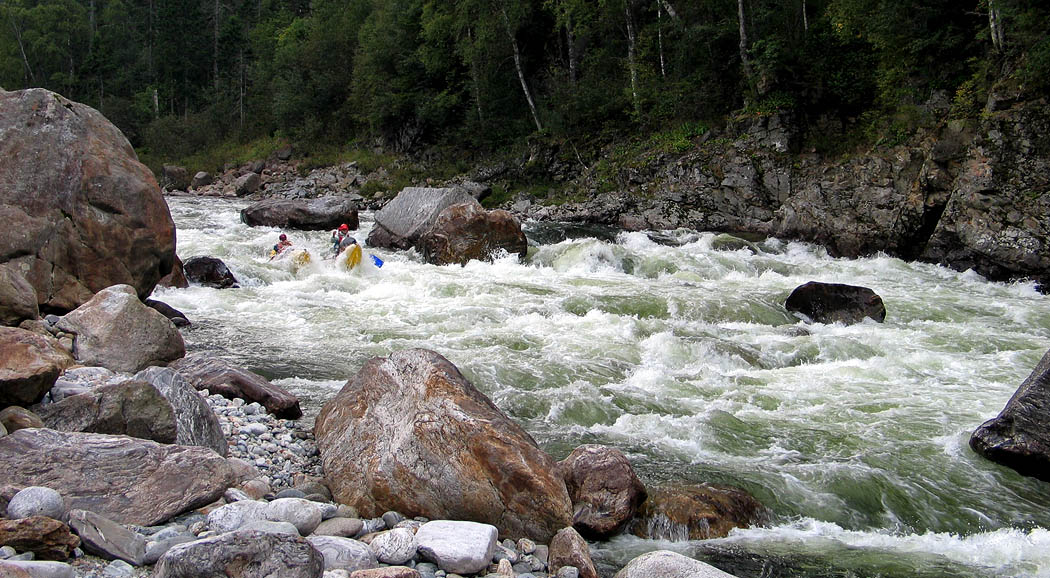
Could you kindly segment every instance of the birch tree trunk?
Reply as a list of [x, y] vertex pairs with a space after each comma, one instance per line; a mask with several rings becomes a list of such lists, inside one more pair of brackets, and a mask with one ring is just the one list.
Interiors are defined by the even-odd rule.
[[806, 0], [802, 0], [802, 14], [804, 30], [805, 33], [808, 33], [808, 20]]
[[662, 17], [663, 11], [659, 2], [657, 5], [658, 23], [657, 27], [658, 33], [658, 44], [659, 58], [661, 77], [666, 78], [666, 73], [662, 29]]
[[637, 86], [637, 67], [635, 55], [636, 53], [636, 40], [630, 6], [630, 0], [624, 0], [623, 3], [626, 26], [628, 37], [628, 62], [633, 104], [636, 114], [640, 115], [641, 110]]
[[1004, 49], [1004, 35], [998, 6], [996, 0], [988, 0], [988, 9], [990, 33], [994, 49], [1001, 53]]
[[752, 85], [752, 73], [750, 63], [748, 56], [748, 46], [747, 29], [746, 25], [744, 0], [738, 0], [739, 40], [739, 49], [741, 65], [745, 80], [749, 86]]
[[14, 19], [13, 15], [9, 14], [9, 19], [23, 60], [25, 75], [25, 87], [29, 87], [36, 81], [22, 41], [21, 32]]
[[512, 44], [513, 58], [519, 80], [537, 130], [541, 131], [543, 130], [532, 95], [527, 83], [521, 62], [519, 47], [515, 36], [510, 24], [509, 17], [507, 14], [505, 6], [501, 5], [500, 9], [505, 30]]
[[667, 12], [673, 19], [677, 19], [678, 17], [677, 13], [673, 7], [668, 0], [658, 0], [658, 4], [663, 7], [663, 10]]

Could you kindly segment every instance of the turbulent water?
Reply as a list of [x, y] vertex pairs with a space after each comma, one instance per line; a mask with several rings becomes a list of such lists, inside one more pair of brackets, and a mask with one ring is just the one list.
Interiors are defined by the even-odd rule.
[[[183, 331], [189, 350], [211, 350], [297, 393], [311, 417], [368, 358], [407, 348], [430, 348], [446, 357], [558, 460], [580, 443], [603, 443], [624, 450], [647, 485], [677, 481], [726, 483], [747, 488], [777, 514], [771, 526], [734, 532], [725, 539], [676, 543], [624, 537], [592, 546], [595, 559], [607, 574], [646, 550], [673, 549], [742, 576], [1050, 576], [1050, 485], [1023, 477], [976, 456], [967, 445], [971, 430], [997, 413], [1050, 346], [1050, 300], [1029, 284], [989, 283], [978, 275], [881, 256], [857, 260], [834, 259], [814, 245], [771, 240], [728, 250], [716, 234], [683, 230], [658, 234], [571, 230], [527, 222], [529, 258], [441, 267], [424, 264], [416, 253], [366, 250], [386, 261], [381, 269], [369, 261], [349, 274], [320, 258], [328, 252], [327, 233], [288, 231], [294, 244], [310, 249], [314, 261], [297, 271], [267, 258], [279, 230], [241, 224], [238, 201], [180, 197], [167, 199], [177, 226], [179, 256], [210, 255], [221, 258], [240, 280], [240, 289], [158, 289], [154, 296], [185, 312], [195, 325]], [[802, 323], [782, 307], [792, 288], [811, 280], [868, 286], [883, 297], [888, 313], [885, 323], [867, 322], [850, 326]], [[373, 221], [364, 213], [357, 239], [363, 242]]]

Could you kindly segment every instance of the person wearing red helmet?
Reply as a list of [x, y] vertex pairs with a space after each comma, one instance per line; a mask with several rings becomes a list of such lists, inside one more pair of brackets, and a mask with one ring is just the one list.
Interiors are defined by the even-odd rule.
[[332, 233], [331, 240], [333, 247], [333, 252], [337, 255], [339, 254], [348, 247], [357, 243], [356, 239], [350, 234], [348, 224], [342, 224]]
[[287, 248], [293, 245], [288, 239], [287, 235], [283, 233], [279, 234], [279, 239], [278, 243], [273, 246], [271, 253], [271, 260]]

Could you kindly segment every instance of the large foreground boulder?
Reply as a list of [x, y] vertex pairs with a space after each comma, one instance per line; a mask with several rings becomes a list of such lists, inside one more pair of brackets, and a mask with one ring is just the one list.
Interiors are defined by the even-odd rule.
[[970, 446], [974, 451], [988, 459], [1011, 468], [1023, 475], [1050, 482], [1050, 382], [1050, 351], [1048, 351], [1012, 396], [998, 416], [986, 422], [974, 431], [970, 439]]
[[122, 436], [60, 432], [48, 429], [24, 429], [0, 438], [0, 485], [28, 486], [35, 485], [47, 486], [61, 493], [70, 508], [92, 511], [119, 523], [149, 526], [162, 523], [176, 515], [213, 502], [222, 496], [233, 480], [233, 473], [225, 458], [208, 449], [194, 446], [161, 445], [155, 442]]
[[597, 540], [607, 539], [623, 531], [647, 496], [646, 489], [635, 473], [626, 457], [619, 449], [588, 443], [577, 448], [558, 465], [573, 504], [573, 527], [585, 538]]
[[742, 489], [708, 484], [671, 486], [651, 490], [648, 498], [640, 510], [633, 532], [641, 538], [678, 541], [706, 539], [724, 537], [734, 528], [745, 528], [766, 522], [771, 514], [759, 501]]
[[353, 231], [359, 227], [359, 217], [355, 201], [342, 197], [328, 196], [310, 199], [269, 199], [255, 203], [241, 210], [240, 219], [249, 226], [266, 226], [307, 230], [328, 230], [335, 229], [341, 224], [347, 224]]
[[648, 552], [633, 559], [615, 575], [615, 578], [734, 578], [734, 576], [705, 563], [668, 550]]
[[869, 288], [851, 285], [816, 282], [809, 282], [796, 288], [788, 297], [785, 305], [788, 311], [801, 313], [816, 323], [837, 323], [851, 324], [860, 322], [866, 317], [882, 323], [886, 316], [886, 310], [882, 298]]
[[12, 405], [26, 406], [39, 402], [51, 388], [62, 371], [74, 362], [71, 355], [59, 345], [57, 340], [18, 328], [0, 327], [0, 406], [5, 407]]
[[60, 319], [57, 325], [61, 330], [76, 334], [73, 353], [78, 362], [87, 365], [104, 367], [116, 372], [136, 372], [152, 365], [164, 365], [185, 355], [185, 344], [177, 328], [163, 315], [140, 301], [133, 288], [126, 285], [118, 285], [98, 292], [93, 298]]
[[39, 315], [36, 293], [33, 287], [15, 267], [5, 264], [0, 264], [0, 325], [9, 326], [16, 326], [24, 320], [31, 319], [37, 319]]
[[69, 432], [85, 432], [116, 435], [124, 435], [169, 444], [176, 441], [177, 428], [173, 409], [156, 388], [144, 381], [129, 381], [119, 384], [101, 386], [88, 392], [68, 397], [57, 403], [40, 406], [37, 411], [47, 427], [55, 430]]
[[250, 371], [236, 367], [226, 361], [202, 352], [191, 354], [169, 365], [180, 374], [197, 390], [207, 389], [211, 394], [218, 394], [230, 399], [243, 399], [249, 402], [256, 402], [265, 407], [267, 411], [282, 419], [297, 419], [302, 416], [298, 398], [285, 390], [271, 383], [261, 376]]
[[158, 280], [170, 271], [175, 255], [175, 227], [159, 187], [151, 171], [139, 162], [133, 149], [121, 132], [97, 111], [41, 88], [11, 92], [0, 91], [0, 223], [0, 262], [15, 262], [36, 292], [39, 305], [44, 311], [64, 313], [79, 306], [100, 290], [116, 284], [130, 284], [141, 298], [148, 297]]
[[480, 206], [472, 196], [460, 189], [411, 187], [402, 190], [398, 195], [375, 214], [375, 224], [366, 241], [369, 246], [396, 249], [407, 249], [414, 246], [419, 239], [434, 223], [440, 213], [446, 208], [452, 205], [467, 203]]
[[524, 258], [528, 249], [527, 239], [517, 219], [506, 210], [487, 211], [472, 199], [472, 202], [453, 205], [442, 210], [432, 226], [420, 236], [418, 244], [427, 263], [440, 265], [453, 264], [466, 264], [469, 260], [491, 261], [494, 255], [502, 251]]
[[315, 422], [315, 435], [329, 487], [338, 502], [354, 506], [363, 516], [376, 517], [391, 509], [409, 516], [473, 521], [495, 525], [502, 536], [547, 542], [554, 533], [571, 523], [571, 506], [563, 481], [557, 476], [555, 463], [522, 428], [507, 417], [445, 358], [432, 351], [418, 349], [394, 352], [389, 358], [372, 358], [321, 411]]
[[247, 530], [223, 534], [174, 546], [159, 559], [152, 578], [253, 577], [309, 578], [320, 578], [324, 571], [324, 560], [320, 552], [301, 537], [285, 534], [275, 534]]

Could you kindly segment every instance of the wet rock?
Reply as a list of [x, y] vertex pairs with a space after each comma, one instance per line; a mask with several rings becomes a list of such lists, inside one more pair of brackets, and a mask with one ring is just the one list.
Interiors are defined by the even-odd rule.
[[882, 323], [886, 316], [886, 310], [881, 297], [869, 288], [849, 285], [814, 282], [809, 282], [796, 288], [788, 297], [785, 306], [789, 311], [801, 313], [816, 323], [840, 323], [851, 324], [860, 322], [866, 317]]
[[269, 199], [255, 203], [241, 210], [240, 215], [242, 221], [249, 226], [266, 226], [304, 230], [332, 230], [346, 223], [352, 231], [359, 227], [359, 218], [356, 202], [347, 197], [328, 196], [311, 199]]
[[72, 557], [74, 549], [80, 545], [80, 540], [71, 533], [67, 525], [57, 520], [42, 516], [34, 516], [15, 520], [0, 520], [0, 545], [10, 546], [21, 552], [33, 552], [38, 559], [47, 560], [65, 560]]
[[40, 485], [52, 488], [62, 494], [70, 508], [92, 511], [123, 524], [154, 525], [181, 513], [213, 502], [218, 499], [230, 484], [232, 473], [224, 458], [208, 449], [194, 446], [171, 446], [134, 438], [96, 434], [59, 432], [47, 429], [25, 429], [0, 438], [0, 462], [7, 465], [0, 470], [0, 485]]
[[228, 533], [175, 546], [162, 556], [155, 567], [153, 578], [199, 578], [203, 576], [277, 576], [284, 578], [316, 578], [322, 575], [324, 568], [324, 560], [320, 552], [301, 537], [282, 534], [268, 534], [252, 531]]
[[375, 225], [371, 231], [367, 240], [368, 246], [397, 249], [407, 249], [414, 246], [422, 234], [426, 232], [445, 208], [456, 204], [469, 203], [481, 206], [471, 196], [462, 190], [437, 188], [410, 187], [403, 190], [375, 214]]
[[147, 299], [142, 302], [147, 306], [155, 310], [163, 315], [171, 321], [177, 327], [185, 327], [191, 324], [184, 314], [180, 311], [163, 302], [151, 299]]
[[1046, 409], [1050, 406], [1050, 351], [1048, 351], [1016, 391], [999, 415], [983, 424], [973, 432], [969, 442], [972, 449], [989, 460], [1011, 468], [1023, 475], [1050, 482], [1050, 426]]
[[649, 492], [649, 496], [639, 512], [637, 522], [634, 526], [634, 533], [642, 538], [678, 541], [725, 537], [732, 528], [744, 528], [763, 523], [769, 518], [769, 511], [750, 494], [738, 488], [706, 484], [658, 488]]
[[74, 347], [74, 356], [80, 364], [105, 367], [116, 372], [136, 372], [152, 365], [165, 365], [169, 362], [182, 357], [185, 353], [185, 344], [177, 328], [164, 316], [143, 304], [129, 285], [117, 285], [100, 291], [88, 301], [59, 320], [57, 327], [63, 331], [75, 334]]
[[555, 461], [539, 448], [531, 436], [509, 418], [462, 376], [455, 366], [435, 352], [419, 349], [394, 352], [387, 358], [373, 358], [322, 409], [315, 422], [315, 435], [329, 487], [338, 502], [353, 506], [366, 517], [376, 517], [389, 510], [432, 519], [467, 519], [496, 524], [501, 534], [547, 541], [557, 530], [571, 524], [571, 506], [563, 481], [555, 473]]
[[491, 261], [494, 255], [502, 251], [523, 257], [527, 254], [528, 244], [519, 222], [510, 212], [502, 210], [487, 211], [475, 202], [448, 206], [439, 213], [432, 226], [421, 235], [417, 243], [425, 260], [429, 263], [440, 265], [453, 264], [465, 264], [471, 260]]
[[36, 292], [38, 305], [48, 311], [71, 311], [92, 297], [98, 291], [116, 284], [130, 284], [141, 299], [149, 296], [159, 279], [170, 271], [175, 255], [175, 226], [153, 173], [139, 161], [125, 136], [98, 111], [43, 89], [0, 92], [0, 173], [5, 176], [0, 192], [0, 217], [6, 231], [18, 232], [0, 236], [0, 260], [15, 266]]
[[615, 575], [615, 578], [735, 578], [734, 576], [705, 563], [699, 561], [671, 551], [662, 550], [647, 553], [633, 559]]
[[255, 373], [234, 366], [224, 360], [202, 353], [194, 353], [170, 365], [182, 375], [198, 390], [206, 389], [213, 393], [232, 399], [241, 399], [259, 403], [276, 416], [287, 419], [297, 419], [302, 416], [298, 398]]
[[0, 406], [5, 407], [15, 405], [24, 407], [39, 402], [54, 384], [61, 371], [73, 363], [73, 357], [60, 346], [57, 340], [22, 329], [16, 328], [0, 327]]
[[620, 450], [600, 445], [582, 445], [557, 465], [573, 503], [573, 527], [587, 538], [598, 540], [607, 539], [621, 532], [635, 515], [639, 506], [645, 501], [647, 493], [643, 484], [638, 478], [626, 457]]
[[207, 256], [193, 256], [183, 263], [183, 270], [187, 280], [208, 287], [220, 289], [239, 287], [238, 281], [225, 264], [218, 258]]

